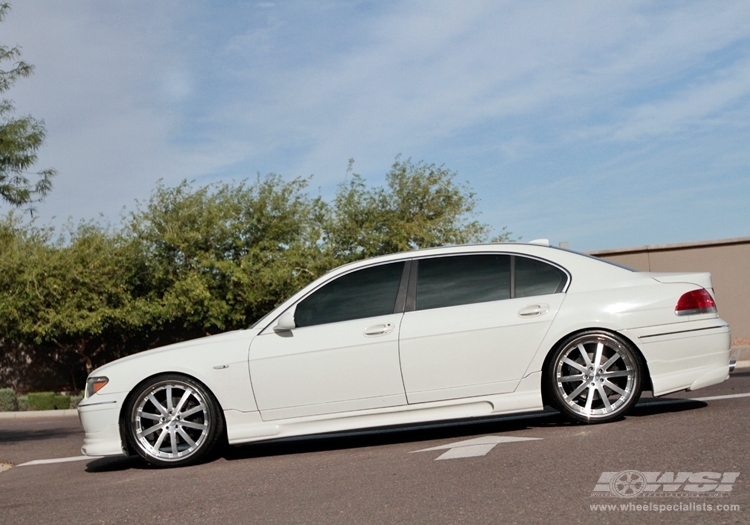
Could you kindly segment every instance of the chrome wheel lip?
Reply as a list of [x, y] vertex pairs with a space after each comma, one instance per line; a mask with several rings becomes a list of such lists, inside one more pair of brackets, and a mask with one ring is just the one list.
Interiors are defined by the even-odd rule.
[[[213, 423], [206, 395], [193, 384], [178, 380], [163, 380], [150, 386], [140, 394], [133, 406], [131, 422], [136, 445], [149, 457], [164, 462], [179, 462], [184, 461], [197, 453], [208, 438]], [[163, 391], [166, 403], [162, 404], [157, 398]], [[176, 404], [174, 400], [174, 393], [178, 394]], [[153, 442], [149, 440], [149, 436], [156, 437]]]
[[[588, 334], [575, 339], [567, 344], [558, 355], [554, 367], [555, 379], [554, 383], [558, 396], [567, 408], [576, 414], [590, 420], [609, 418], [623, 410], [639, 388], [636, 361], [630, 349], [613, 337], [603, 334]], [[597, 409], [592, 405], [597, 397]]]

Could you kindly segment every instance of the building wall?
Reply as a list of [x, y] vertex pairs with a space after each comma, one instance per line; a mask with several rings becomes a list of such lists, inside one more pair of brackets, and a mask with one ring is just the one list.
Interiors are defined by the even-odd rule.
[[608, 250], [601, 250], [589, 253], [596, 256], [643, 271], [660, 272], [677, 272], [708, 271], [711, 275], [720, 316], [730, 324], [733, 339], [750, 339], [750, 237], [725, 240]]

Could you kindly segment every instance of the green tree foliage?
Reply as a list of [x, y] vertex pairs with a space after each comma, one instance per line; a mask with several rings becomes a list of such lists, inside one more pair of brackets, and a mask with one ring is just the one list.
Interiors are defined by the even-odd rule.
[[471, 218], [477, 201], [467, 187], [454, 184], [455, 173], [430, 164], [396, 160], [386, 178], [386, 187], [369, 188], [360, 176], [350, 175], [329, 204], [308, 194], [308, 179], [284, 180], [276, 174], [236, 183], [218, 183], [196, 188], [186, 181], [173, 188], [159, 184], [147, 201], [141, 203], [115, 227], [89, 222], [67, 226], [60, 233], [10, 215], [0, 222], [0, 379], [16, 387], [33, 384], [49, 385], [37, 376], [56, 377], [67, 375], [67, 385], [80, 389], [87, 373], [97, 366], [127, 354], [181, 340], [249, 326], [298, 289], [337, 265], [360, 258], [432, 246], [485, 241], [489, 228]]
[[[9, 100], [3, 98], [0, 102], [0, 199], [14, 206], [22, 206], [29, 205], [47, 195], [52, 186], [52, 179], [56, 173], [52, 168], [36, 172], [36, 182], [31, 180], [28, 171], [37, 161], [37, 152], [44, 142], [45, 136], [44, 122], [29, 116], [14, 118], [14, 104]], [[33, 72], [33, 66], [20, 60], [20, 48], [0, 45], [0, 63], [9, 62], [13, 65], [7, 70], [0, 69], [0, 93], [5, 93], [21, 78], [30, 76]], [[10, 8], [9, 4], [3, 2], [0, 6], [0, 22], [4, 19]]]
[[455, 173], [443, 167], [422, 162], [415, 164], [409, 160], [401, 161], [397, 158], [386, 176], [386, 187], [369, 189], [362, 178], [355, 174], [339, 187], [326, 224], [326, 240], [334, 257], [339, 260], [353, 260], [379, 255], [436, 246], [482, 242], [487, 239], [488, 227], [470, 218], [477, 204], [474, 194], [467, 187], [454, 184]]
[[19, 222], [11, 217], [2, 224], [0, 231], [4, 241], [0, 250], [0, 315], [2, 331], [6, 338], [35, 345], [50, 361], [67, 366], [82, 362], [87, 372], [91, 371], [96, 357], [107, 350], [109, 359], [121, 355], [123, 343], [143, 330], [148, 320], [142, 313], [148, 305], [138, 287], [143, 267], [136, 246], [119, 234], [94, 223], [84, 223], [56, 238], [51, 230], [20, 226]]
[[236, 184], [221, 183], [194, 189], [187, 181], [174, 188], [157, 187], [150, 200], [131, 215], [128, 233], [144, 254], [151, 323], [188, 335], [201, 335], [245, 326], [266, 313], [284, 298], [328, 268], [322, 262], [317, 240], [320, 236], [318, 224], [323, 205], [319, 200], [310, 198], [305, 192], [307, 181], [302, 179], [285, 182], [277, 175], [270, 175], [251, 184], [247, 182]]

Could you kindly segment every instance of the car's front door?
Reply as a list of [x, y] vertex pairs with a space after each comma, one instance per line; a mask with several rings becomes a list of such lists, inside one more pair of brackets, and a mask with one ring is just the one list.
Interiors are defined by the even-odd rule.
[[400, 347], [403, 378], [409, 403], [425, 402], [510, 392], [514, 390], [546, 333], [564, 298], [562, 290], [567, 282], [567, 275], [559, 269], [539, 260], [502, 254], [476, 254], [419, 259], [416, 286], [411, 287], [416, 300], [407, 311], [401, 324]]
[[398, 337], [403, 308], [398, 306], [397, 298], [405, 296], [405, 288], [399, 293], [405, 262], [373, 266], [347, 273], [326, 284], [303, 299], [294, 308], [295, 328], [278, 332], [269, 329], [254, 339], [249, 350], [250, 371], [254, 394], [263, 419], [270, 420], [385, 407], [406, 404], [405, 393], [399, 364]]

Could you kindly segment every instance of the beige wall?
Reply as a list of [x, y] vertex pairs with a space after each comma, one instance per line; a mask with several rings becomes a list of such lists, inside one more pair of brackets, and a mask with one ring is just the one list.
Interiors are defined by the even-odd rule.
[[730, 323], [733, 339], [750, 339], [750, 237], [742, 238], [703, 242], [596, 251], [588, 253], [643, 271], [662, 272], [671, 272], [708, 271], [711, 275], [720, 316]]

